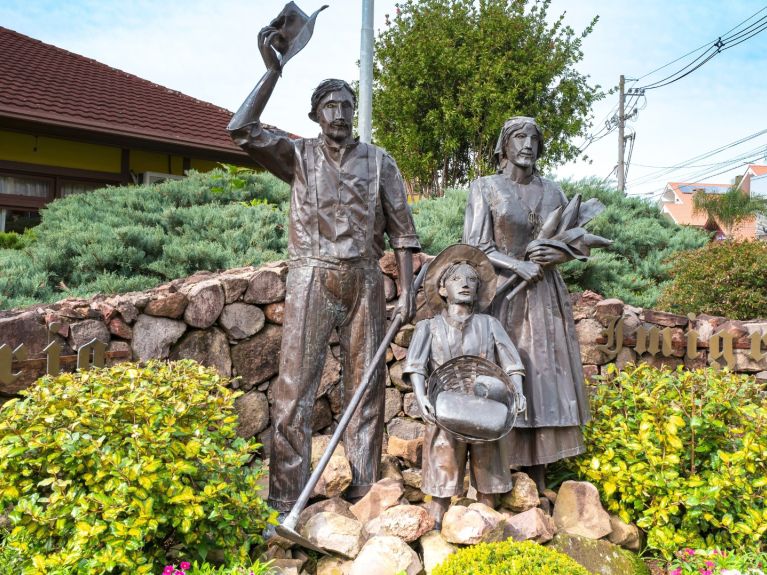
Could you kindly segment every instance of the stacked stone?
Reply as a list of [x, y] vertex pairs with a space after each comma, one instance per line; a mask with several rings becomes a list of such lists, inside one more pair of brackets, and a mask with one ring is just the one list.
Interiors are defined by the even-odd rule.
[[[405, 467], [404, 461], [389, 454], [382, 461], [382, 478], [363, 499], [352, 505], [339, 496], [344, 489], [335, 489], [325, 498], [316, 493], [317, 499], [301, 513], [296, 529], [302, 536], [329, 553], [314, 565], [308, 562], [306, 554], [288, 540], [277, 537], [271, 540], [265, 559], [272, 559], [275, 572], [287, 575], [382, 575], [430, 573], [451, 554], [463, 547], [483, 542], [516, 541], [531, 541], [548, 545], [569, 555], [593, 572], [608, 575], [629, 575], [649, 572], [634, 554], [641, 546], [641, 533], [636, 526], [627, 524], [603, 510], [596, 487], [587, 482], [566, 481], [557, 493], [550, 491], [540, 498], [533, 480], [523, 473], [514, 473], [514, 489], [500, 497], [500, 511], [495, 510], [468, 497], [456, 498], [444, 516], [442, 530], [437, 532], [424, 503], [411, 501], [407, 494], [421, 472]], [[350, 476], [330, 468], [323, 475], [323, 484], [346, 488], [351, 480]]]

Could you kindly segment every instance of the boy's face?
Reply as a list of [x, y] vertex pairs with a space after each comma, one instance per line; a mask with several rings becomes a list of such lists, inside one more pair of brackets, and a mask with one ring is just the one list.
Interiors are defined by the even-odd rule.
[[443, 285], [439, 291], [440, 295], [446, 299], [448, 304], [473, 304], [476, 299], [479, 286], [479, 278], [477, 272], [471, 265], [465, 264], [461, 264], [449, 270], [443, 281]]

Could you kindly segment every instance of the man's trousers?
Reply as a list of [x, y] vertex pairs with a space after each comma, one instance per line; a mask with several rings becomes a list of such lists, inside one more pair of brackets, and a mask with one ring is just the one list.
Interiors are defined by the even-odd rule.
[[[272, 412], [273, 435], [270, 456], [270, 470], [269, 505], [280, 511], [289, 511], [306, 483], [310, 472], [311, 420], [315, 398], [320, 382], [332, 329], [338, 328], [342, 357], [342, 375], [346, 406], [361, 382], [364, 371], [373, 358], [383, 338], [385, 325], [385, 302], [382, 274], [376, 262], [330, 264], [327, 268], [316, 265], [292, 265], [288, 274], [279, 376], [272, 392], [273, 399]], [[362, 399], [343, 436], [343, 441], [352, 472], [352, 484], [346, 494], [353, 497], [361, 496], [376, 482], [382, 447], [384, 419], [385, 375], [383, 364], [375, 372]]]

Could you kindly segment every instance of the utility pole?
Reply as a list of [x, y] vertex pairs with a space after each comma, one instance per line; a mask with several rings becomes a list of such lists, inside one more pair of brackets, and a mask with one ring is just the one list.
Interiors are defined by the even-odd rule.
[[360, 140], [365, 143], [371, 143], [372, 139], [372, 91], [373, 69], [373, 34], [374, 0], [362, 0], [362, 16], [360, 57], [359, 114], [359, 124]]
[[625, 76], [621, 74], [619, 84], [619, 95], [618, 118], [618, 163], [617, 168], [618, 190], [625, 193], [625, 168], [624, 164], [625, 148], [625, 138], [624, 134], [625, 122]]

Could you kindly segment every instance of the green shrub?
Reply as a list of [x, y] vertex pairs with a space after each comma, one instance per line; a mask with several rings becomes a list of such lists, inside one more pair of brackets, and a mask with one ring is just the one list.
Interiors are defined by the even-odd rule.
[[723, 316], [736, 319], [767, 318], [767, 242], [757, 241], [726, 241], [711, 243], [700, 249], [680, 254], [674, 259], [671, 271], [673, 281], [663, 293], [659, 304], [664, 308], [679, 313], [692, 312]]
[[19, 250], [27, 246], [34, 238], [34, 233], [31, 228], [24, 233], [20, 234], [15, 232], [0, 232], [0, 249]]
[[423, 199], [413, 203], [411, 207], [415, 224], [423, 250], [427, 253], [435, 255], [450, 245], [461, 241], [468, 194], [467, 190], [457, 189], [447, 189], [443, 197]]
[[110, 573], [150, 574], [164, 564], [166, 551], [171, 547], [185, 557], [204, 559], [210, 548], [222, 548], [229, 560], [245, 560], [251, 543], [258, 543], [270, 511], [258, 496], [261, 465], [245, 466], [257, 445], [235, 437], [234, 393], [223, 385], [227, 382], [214, 371], [187, 360], [174, 363], [120, 364], [114, 367], [44, 378], [0, 409], [0, 508], [11, 505], [10, 517], [13, 527], [4, 544], [22, 553], [25, 575], [49, 573], [52, 567], [66, 568], [71, 575]]
[[720, 575], [727, 571], [731, 575], [763, 575], [763, 569], [767, 568], [767, 553], [754, 553], [730, 551], [724, 551], [716, 549], [710, 549], [698, 550], [687, 548], [676, 552], [676, 558], [669, 567], [669, 575], [700, 575], [705, 572], [709, 575]]
[[0, 249], [0, 308], [52, 301], [71, 295], [87, 296], [99, 292], [121, 292], [146, 289], [172, 279], [186, 276], [203, 269], [210, 270], [260, 264], [286, 257], [289, 186], [270, 175], [231, 167], [203, 174], [192, 172], [184, 180], [171, 180], [152, 186], [112, 187], [55, 200], [42, 211], [40, 225], [35, 228], [33, 238], [20, 249]]
[[199, 564], [195, 561], [191, 565], [185, 561], [178, 564], [173, 564], [167, 565], [163, 571], [163, 575], [171, 575], [181, 573], [184, 575], [269, 575], [273, 573], [268, 563], [258, 562], [232, 566], [215, 566], [208, 563], [203, 563]]
[[690, 371], [680, 368], [675, 371], [661, 370], [643, 364], [628, 367], [618, 374], [611, 368], [610, 379], [597, 386], [592, 403], [593, 420], [585, 428], [586, 453], [580, 457], [563, 461], [564, 466], [597, 486], [608, 510], [628, 522], [634, 522], [647, 533], [647, 545], [669, 557], [681, 547], [741, 548], [759, 551], [767, 532], [767, 404], [754, 378], [709, 368]]
[[483, 543], [462, 549], [450, 556], [432, 571], [434, 575], [568, 575], [589, 575], [588, 571], [568, 556], [556, 551], [528, 541], [519, 543], [508, 540], [500, 543]]
[[663, 289], [670, 281], [671, 258], [682, 251], [701, 247], [708, 242], [708, 235], [703, 231], [689, 227], [677, 225], [661, 214], [657, 206], [636, 197], [630, 197], [593, 179], [587, 179], [576, 182], [562, 181], [563, 189], [568, 198], [580, 193], [584, 200], [597, 197], [607, 208], [589, 224], [588, 228], [592, 233], [603, 236], [614, 241], [610, 247], [594, 251], [588, 262], [571, 261], [561, 266], [562, 274], [571, 291], [592, 290], [605, 296], [618, 298], [629, 304], [644, 307], [654, 307]]

